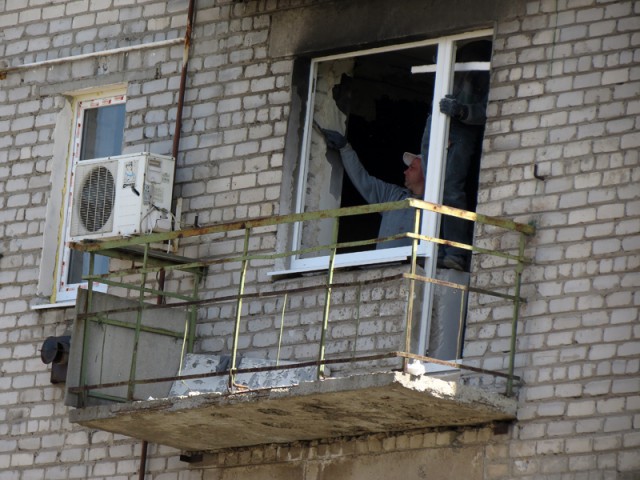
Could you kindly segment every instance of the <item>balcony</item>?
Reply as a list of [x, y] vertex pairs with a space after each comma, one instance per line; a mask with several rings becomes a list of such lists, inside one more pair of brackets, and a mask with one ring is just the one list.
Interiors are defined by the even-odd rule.
[[[533, 227], [410, 199], [393, 203], [259, 219], [104, 242], [72, 245], [77, 250], [114, 257], [110, 274], [88, 276], [89, 288], [80, 292], [70, 354], [66, 397], [71, 422], [193, 452], [427, 428], [481, 425], [515, 420], [516, 403], [512, 396], [520, 378], [514, 375], [515, 336], [520, 303], [520, 286], [526, 236], [533, 233]], [[456, 244], [482, 257], [497, 259], [498, 270], [512, 272], [498, 277], [513, 279], [511, 284], [471, 285], [468, 273], [437, 271], [425, 246], [447, 242], [411, 231], [400, 236], [413, 240], [405, 260], [362, 268], [337, 268], [336, 253], [347, 247], [370, 245], [390, 238], [318, 246], [283, 252], [274, 239], [293, 225], [320, 220], [334, 222], [358, 213], [410, 207], [416, 211], [416, 226], [422, 215], [449, 214], [472, 220], [490, 239], [501, 238], [502, 250]], [[509, 350], [500, 361], [504, 368], [489, 370], [461, 359], [467, 300], [471, 294], [487, 304], [512, 307]], [[303, 274], [271, 276], [288, 258], [314, 254], [326, 251], [327, 267]], [[451, 359], [419, 354], [434, 350], [424, 338], [425, 324], [448, 324], [444, 331]], [[179, 238], [182, 257], [158, 251]], [[110, 286], [109, 295], [93, 290], [96, 281]]]

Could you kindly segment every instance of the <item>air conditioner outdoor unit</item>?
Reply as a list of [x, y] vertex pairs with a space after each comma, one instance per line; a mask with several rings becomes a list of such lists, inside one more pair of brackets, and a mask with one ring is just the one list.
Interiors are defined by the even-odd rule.
[[73, 181], [71, 204], [70, 236], [72, 241], [117, 237], [169, 230], [171, 226], [170, 215], [174, 174], [174, 159], [170, 157], [146, 153], [140, 153], [80, 161], [76, 166]]

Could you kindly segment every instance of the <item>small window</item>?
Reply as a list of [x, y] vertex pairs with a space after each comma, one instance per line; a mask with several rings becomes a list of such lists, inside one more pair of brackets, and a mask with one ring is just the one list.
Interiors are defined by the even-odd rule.
[[[409, 195], [437, 203], [442, 203], [448, 139], [450, 118], [441, 112], [439, 106], [441, 97], [455, 94], [462, 77], [473, 71], [482, 78], [485, 107], [488, 90], [489, 60], [491, 49], [490, 32], [485, 32], [315, 59], [311, 63], [307, 113], [296, 200], [296, 212], [318, 211], [401, 199], [406, 180], [405, 152], [421, 157], [424, 176], [424, 188], [409, 188]], [[409, 256], [409, 240], [341, 249], [335, 265], [354, 265], [398, 260]], [[367, 175], [389, 186], [389, 196], [363, 193], [362, 180], [345, 171], [345, 150], [329, 149], [321, 129], [335, 130], [347, 138], [349, 155], [354, 152]], [[379, 213], [343, 218], [338, 227], [338, 242], [350, 242], [383, 236], [384, 220]], [[299, 226], [294, 233], [294, 249], [310, 249], [332, 243], [333, 220], [320, 220]], [[483, 131], [483, 122], [473, 147], [477, 157], [473, 167], [469, 166], [469, 179], [465, 189], [469, 200], [463, 208], [470, 210], [475, 208], [480, 147]], [[296, 269], [322, 268], [327, 266], [327, 251], [310, 251], [294, 260], [292, 267]], [[421, 231], [427, 235], [437, 236], [441, 222], [435, 215], [424, 215]], [[428, 257], [436, 254], [423, 244], [421, 254]], [[466, 48], [469, 44], [483, 45], [482, 49]], [[470, 55], [462, 53], [470, 50], [477, 52]], [[397, 233], [386, 228], [386, 233]]]
[[[58, 285], [56, 297], [57, 302], [75, 299], [77, 288], [83, 284], [82, 276], [89, 274], [89, 267], [88, 254], [69, 249], [67, 243], [69, 238], [71, 198], [73, 190], [73, 181], [76, 165], [80, 162], [91, 159], [120, 155], [122, 151], [125, 115], [125, 94], [100, 98], [79, 99], [76, 103], [74, 128], [64, 204], [65, 218], [63, 226], [63, 241], [60, 246], [58, 271]], [[106, 273], [108, 269], [108, 258], [97, 255], [95, 259], [94, 273]]]

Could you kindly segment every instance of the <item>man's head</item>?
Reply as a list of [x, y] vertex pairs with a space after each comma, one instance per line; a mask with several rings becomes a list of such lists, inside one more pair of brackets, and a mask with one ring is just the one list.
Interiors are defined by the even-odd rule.
[[403, 153], [403, 161], [407, 167], [404, 172], [405, 180], [405, 187], [411, 191], [415, 195], [422, 197], [424, 194], [425, 176], [423, 159], [421, 155], [418, 155], [407, 152]]

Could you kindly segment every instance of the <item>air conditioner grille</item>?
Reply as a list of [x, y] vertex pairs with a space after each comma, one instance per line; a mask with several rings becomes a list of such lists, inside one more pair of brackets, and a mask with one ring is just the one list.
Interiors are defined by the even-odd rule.
[[96, 232], [103, 228], [110, 218], [113, 211], [115, 196], [115, 180], [111, 172], [106, 168], [102, 166], [97, 166], [85, 177], [83, 185], [81, 187], [79, 207], [79, 219], [88, 232]]

